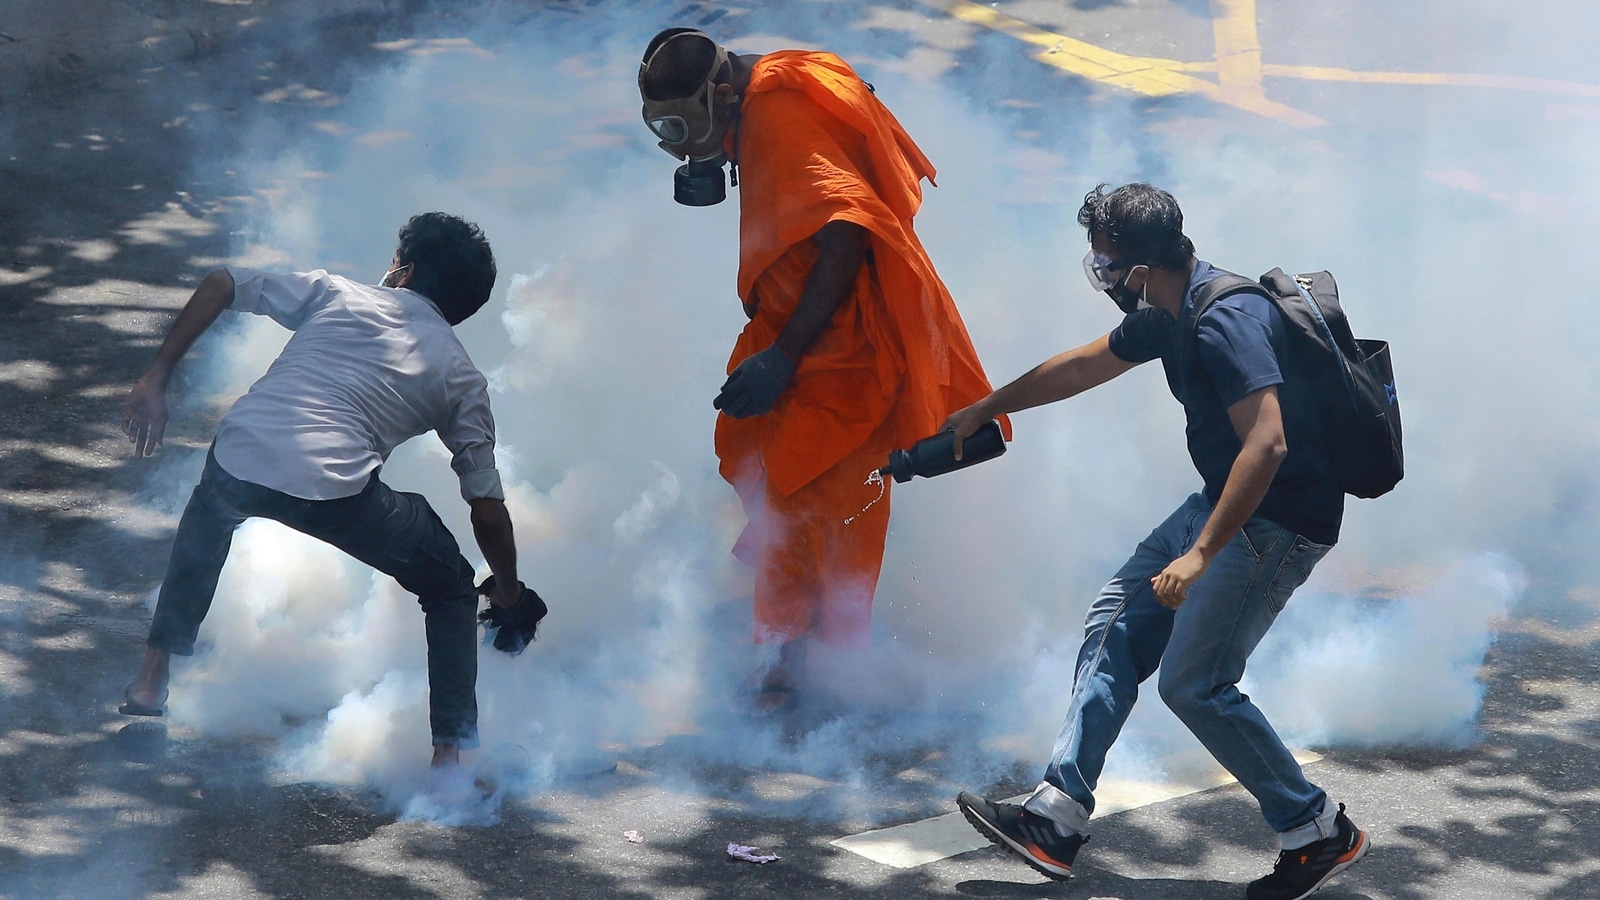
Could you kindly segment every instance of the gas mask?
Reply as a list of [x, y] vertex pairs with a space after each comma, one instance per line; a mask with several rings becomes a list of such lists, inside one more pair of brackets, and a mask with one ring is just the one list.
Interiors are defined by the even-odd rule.
[[[711, 206], [726, 199], [726, 181], [723, 169], [729, 159], [720, 147], [705, 155], [691, 157], [686, 149], [691, 145], [704, 144], [714, 133], [717, 123], [714, 105], [717, 75], [728, 61], [728, 53], [703, 32], [686, 29], [662, 41], [640, 64], [639, 81], [645, 123], [659, 139], [660, 148], [687, 163], [677, 169], [674, 176], [674, 199], [681, 204], [692, 206]], [[670, 100], [653, 100], [645, 92], [645, 76], [653, 61], [671, 45], [681, 41], [704, 41], [716, 48], [700, 88], [688, 97]]]
[[[1105, 292], [1125, 315], [1151, 306], [1143, 295], [1147, 290], [1137, 293], [1128, 288], [1126, 282], [1132, 268], [1141, 265], [1128, 259], [1114, 260], [1104, 254], [1090, 249], [1083, 261], [1086, 276], [1093, 290]], [[1112, 273], [1122, 269], [1129, 270], [1119, 279], [1112, 280]]]

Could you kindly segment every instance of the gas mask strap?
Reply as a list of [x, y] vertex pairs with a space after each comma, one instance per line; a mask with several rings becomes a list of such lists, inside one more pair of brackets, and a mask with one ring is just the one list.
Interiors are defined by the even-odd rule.
[[738, 187], [738, 153], [739, 133], [741, 121], [742, 96], [734, 96], [729, 127], [731, 132], [730, 175], [731, 186]]

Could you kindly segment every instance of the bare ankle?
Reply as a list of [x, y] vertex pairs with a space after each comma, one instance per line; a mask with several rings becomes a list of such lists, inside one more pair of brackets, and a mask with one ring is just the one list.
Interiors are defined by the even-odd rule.
[[431, 766], [436, 769], [445, 768], [451, 768], [459, 766], [459, 745], [453, 744], [435, 744]]

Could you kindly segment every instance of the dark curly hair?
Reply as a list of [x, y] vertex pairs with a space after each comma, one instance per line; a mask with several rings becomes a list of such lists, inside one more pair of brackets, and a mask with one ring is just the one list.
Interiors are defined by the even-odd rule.
[[429, 212], [412, 217], [399, 231], [399, 242], [395, 254], [399, 266], [413, 266], [407, 287], [425, 296], [434, 303], [453, 327], [477, 312], [487, 301], [497, 276], [497, 269], [489, 243], [477, 225], [441, 212]]
[[1102, 183], [1086, 195], [1077, 217], [1091, 238], [1097, 234], [1105, 235], [1123, 258], [1135, 263], [1167, 268], [1178, 268], [1187, 263], [1195, 252], [1194, 244], [1183, 232], [1183, 215], [1175, 198], [1167, 192], [1145, 183], [1131, 183], [1108, 191], [1109, 184]]

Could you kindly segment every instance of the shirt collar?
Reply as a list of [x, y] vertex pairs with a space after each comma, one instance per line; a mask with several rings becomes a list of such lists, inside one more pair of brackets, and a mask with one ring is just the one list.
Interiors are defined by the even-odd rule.
[[1220, 271], [1207, 261], [1196, 259], [1187, 288], [1181, 311], [1186, 312], [1191, 308], [1201, 288], [1219, 275]]
[[[432, 299], [408, 287], [400, 287], [392, 289], [405, 292], [421, 299], [429, 305], [429, 306], [444, 319], [442, 311]], [[446, 319], [447, 324], [449, 319]]]

